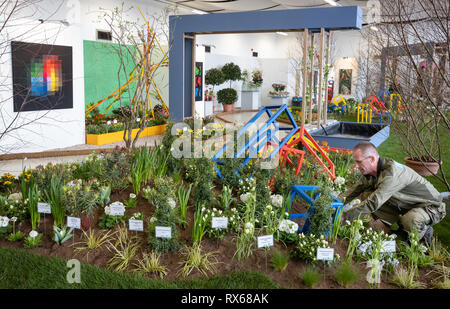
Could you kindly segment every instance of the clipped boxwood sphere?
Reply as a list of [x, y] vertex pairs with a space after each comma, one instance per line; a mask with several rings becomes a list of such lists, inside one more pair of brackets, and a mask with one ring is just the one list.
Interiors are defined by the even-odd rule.
[[241, 77], [241, 71], [239, 66], [231, 62], [224, 65], [221, 69], [225, 78], [225, 80], [239, 80]]
[[231, 88], [224, 88], [226, 89], [219, 90], [217, 94], [217, 98], [219, 103], [226, 104], [232, 104], [236, 102], [238, 98], [238, 95], [236, 90]]
[[212, 68], [214, 69], [207, 70], [205, 76], [205, 83], [208, 85], [219, 85], [225, 82], [225, 78], [224, 75], [220, 69]]

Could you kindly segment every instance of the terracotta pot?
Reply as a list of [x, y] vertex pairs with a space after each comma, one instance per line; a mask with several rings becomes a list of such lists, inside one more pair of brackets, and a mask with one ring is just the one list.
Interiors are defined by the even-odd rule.
[[406, 157], [405, 159], [404, 157], [405, 165], [409, 167], [415, 171], [420, 175], [423, 176], [429, 176], [436, 175], [436, 174], [439, 169], [439, 163], [437, 162], [424, 162], [413, 160], [410, 159], [410, 157]]
[[223, 104], [224, 113], [225, 112], [230, 112], [234, 111], [234, 104]]

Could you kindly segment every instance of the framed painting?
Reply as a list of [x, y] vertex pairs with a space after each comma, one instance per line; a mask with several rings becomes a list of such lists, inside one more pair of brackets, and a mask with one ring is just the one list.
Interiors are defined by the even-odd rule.
[[196, 62], [195, 65], [195, 77], [194, 75], [195, 81], [195, 101], [202, 101], [203, 99], [203, 63], [201, 62]]
[[340, 69], [339, 72], [339, 94], [348, 95], [352, 94], [351, 93], [352, 75], [352, 69]]
[[31, 43], [12, 41], [11, 45], [13, 84], [13, 92], [14, 112], [65, 109], [73, 108], [72, 58], [72, 47]]

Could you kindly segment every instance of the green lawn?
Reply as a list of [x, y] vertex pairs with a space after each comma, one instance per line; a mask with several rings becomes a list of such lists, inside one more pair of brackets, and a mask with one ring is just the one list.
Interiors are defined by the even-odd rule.
[[81, 264], [80, 283], [68, 283], [66, 279], [67, 274], [70, 269], [66, 265], [67, 261], [59, 258], [43, 256], [21, 250], [0, 248], [0, 289], [119, 289], [234, 289], [278, 289], [282, 287], [267, 276], [261, 273], [246, 271], [236, 271], [228, 275], [214, 276], [205, 279], [187, 280], [179, 280], [168, 282], [164, 280], [150, 279], [136, 274], [122, 273], [100, 268], [87, 264]]
[[[391, 130], [389, 138], [378, 147], [378, 150], [381, 156], [393, 159], [400, 163], [404, 163], [403, 159], [407, 156], [401, 145], [399, 138]], [[443, 244], [450, 248], [450, 218], [448, 216], [438, 224], [434, 226], [435, 233]], [[450, 154], [450, 137], [447, 129], [442, 127], [440, 132], [440, 136], [442, 141], [443, 158], [448, 158]], [[439, 192], [444, 192], [448, 190], [445, 185], [435, 177], [431, 176], [425, 178], [431, 183], [432, 183]], [[356, 122], [356, 116], [340, 115], [335, 118], [344, 121]], [[450, 179], [450, 167], [446, 160], [444, 163], [444, 172], [447, 179]]]

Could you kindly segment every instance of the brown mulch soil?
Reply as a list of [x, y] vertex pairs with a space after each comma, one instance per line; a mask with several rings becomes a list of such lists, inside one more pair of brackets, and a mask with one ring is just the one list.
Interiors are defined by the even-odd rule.
[[[293, 245], [286, 246], [276, 241], [266, 256], [265, 249], [255, 249], [248, 259], [240, 261], [233, 257], [236, 247], [233, 236], [228, 234], [223, 240], [210, 239], [205, 236], [202, 242], [203, 252], [217, 252], [216, 256], [219, 263], [216, 266], [216, 274], [228, 274], [236, 270], [249, 270], [264, 273], [284, 287], [297, 289], [307, 288], [303, 283], [300, 276], [305, 269], [312, 265], [304, 261], [291, 258], [286, 269], [282, 272], [276, 271], [270, 266], [270, 252], [278, 249], [287, 253], [293, 249]], [[31, 249], [23, 249], [23, 240], [19, 242], [8, 242], [6, 238], [0, 239], [0, 247], [22, 249], [38, 254], [66, 259], [78, 258], [82, 263], [89, 263], [98, 267], [107, 268], [107, 262], [113, 255], [105, 245], [89, 253], [88, 257], [83, 253], [75, 254], [72, 245], [81, 240], [82, 231], [76, 230], [74, 240], [69, 240], [60, 246], [52, 240], [53, 234], [52, 228], [53, 224], [53, 219], [51, 215], [46, 215], [45, 222], [46, 229], [41, 245]], [[179, 252], [167, 252], [162, 255], [162, 264], [168, 268], [168, 273], [163, 279], [167, 280], [185, 279], [179, 273], [181, 257]], [[336, 281], [334, 275], [336, 264], [326, 268], [319, 264], [318, 269], [325, 277], [316, 285], [315, 289], [338, 289], [343, 288]], [[155, 208], [139, 195], [137, 205], [131, 209], [126, 209], [126, 215], [130, 216], [137, 211], [145, 214], [144, 230], [147, 226], [147, 221], [153, 214]], [[188, 210], [187, 221], [187, 229], [178, 228], [179, 234], [178, 240], [183, 244], [190, 245], [193, 221], [193, 212]], [[360, 280], [348, 287], [353, 289], [370, 288], [365, 278], [368, 270], [363, 262], [354, 265], [360, 270]], [[419, 269], [419, 276], [418, 280], [425, 284], [427, 288], [432, 288], [431, 281], [436, 277], [429, 274], [430, 268]], [[116, 192], [111, 195], [111, 202], [118, 201], [127, 201], [131, 189], [120, 192]], [[379, 288], [386, 289], [398, 289], [396, 285], [389, 283], [391, 276], [382, 271], [382, 282]], [[335, 244], [331, 245], [342, 258], [345, 254], [347, 241], [339, 239]], [[146, 246], [147, 240], [147, 233], [137, 232], [138, 236], [142, 244], [141, 251], [150, 252]], [[15, 226], [27, 235], [31, 230], [31, 224], [27, 221]], [[194, 270], [186, 279], [203, 278], [202, 274]], [[97, 209], [94, 222], [98, 223], [98, 220], [103, 213], [103, 209]], [[41, 213], [41, 221], [38, 231], [44, 234], [44, 219]], [[303, 208], [297, 205], [295, 211], [304, 212]], [[97, 232], [101, 232], [96, 223], [93, 229]], [[160, 278], [153, 275], [148, 275], [152, 278]], [[130, 265], [129, 270], [135, 267]]]

